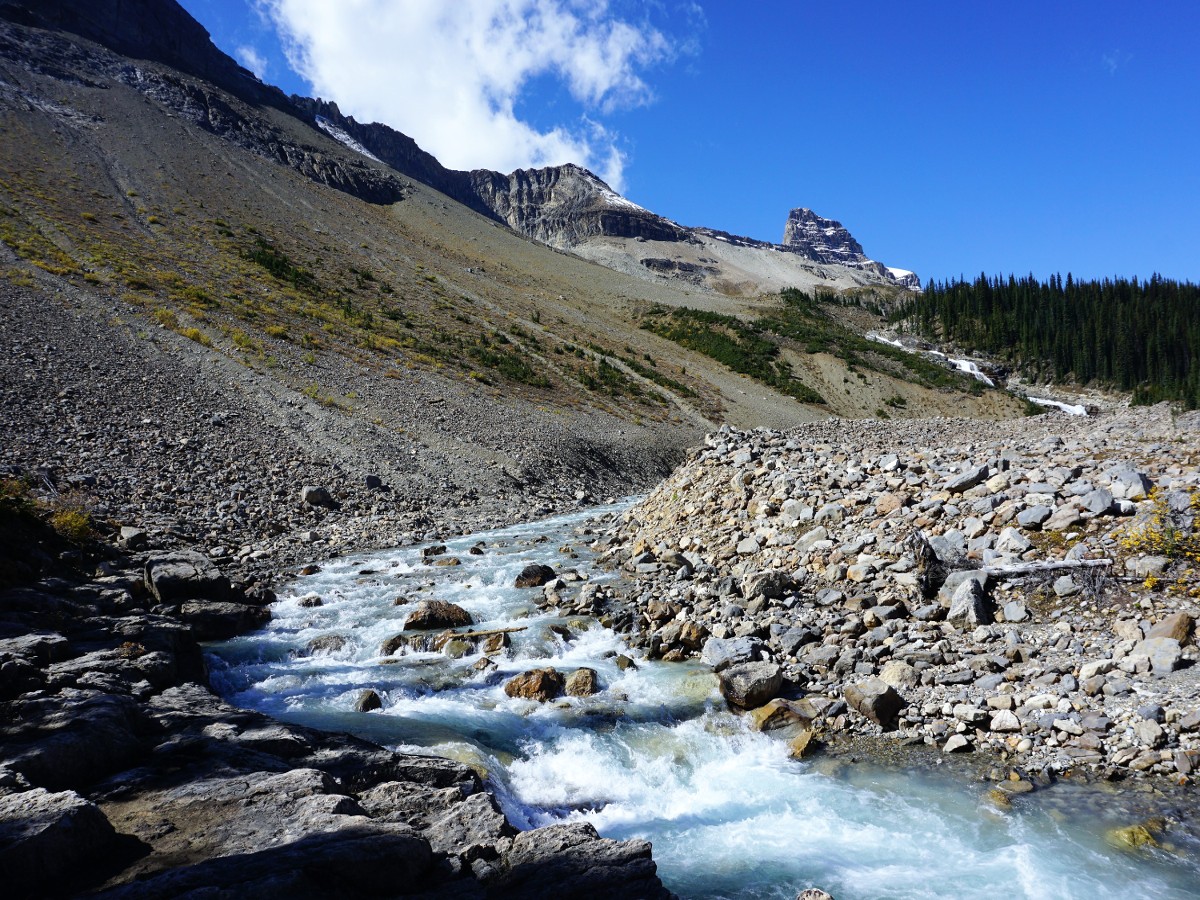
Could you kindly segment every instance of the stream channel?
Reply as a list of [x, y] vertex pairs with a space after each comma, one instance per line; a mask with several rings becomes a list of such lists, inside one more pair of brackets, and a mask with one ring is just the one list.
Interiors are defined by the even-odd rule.
[[[623, 510], [619, 505], [446, 541], [459, 566], [436, 567], [423, 561], [419, 546], [322, 561], [319, 572], [283, 587], [266, 629], [210, 647], [214, 682], [229, 701], [291, 722], [355, 734], [394, 749], [442, 755], [469, 763], [484, 771], [511, 822], [522, 828], [566, 820], [589, 820], [605, 837], [649, 839], [664, 883], [683, 898], [793, 898], [807, 886], [820, 886], [839, 899], [904, 897], [1179, 898], [1200, 896], [1200, 850], [1194, 842], [1138, 853], [1115, 850], [1105, 839], [1107, 829], [1133, 824], [1121, 792], [1061, 785], [1020, 798], [1003, 814], [981, 800], [988, 786], [929, 769], [902, 771], [829, 757], [791, 761], [785, 743], [752, 731], [725, 707], [712, 672], [700, 664], [638, 661], [637, 668], [619, 670], [615, 655], [630, 652], [618, 636], [597, 623], [545, 615], [533, 602], [541, 590], [512, 588], [517, 572], [534, 561], [595, 580], [615, 577], [592, 566], [590, 519]], [[524, 626], [491, 671], [476, 671], [479, 654], [452, 659], [441, 653], [409, 653], [384, 663], [379, 646], [398, 633], [418, 600], [433, 598], [454, 602], [471, 612], [477, 630]], [[565, 674], [586, 665], [599, 673], [600, 694], [543, 703], [506, 697], [502, 685], [516, 673], [551, 665]], [[381, 694], [383, 709], [356, 713], [354, 703], [366, 687]], [[333, 635], [346, 639], [340, 649], [312, 655], [306, 649], [312, 640]], [[320, 607], [303, 607], [299, 599], [313, 591], [324, 599]]]

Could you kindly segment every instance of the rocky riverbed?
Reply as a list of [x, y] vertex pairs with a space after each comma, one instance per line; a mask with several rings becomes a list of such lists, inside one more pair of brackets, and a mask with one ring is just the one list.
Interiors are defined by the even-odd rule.
[[1142, 772], [1190, 784], [1200, 756], [1200, 721], [1194, 629], [1200, 591], [1194, 518], [1200, 506], [1196, 416], [1174, 417], [1163, 407], [1077, 421], [1054, 413], [1024, 422], [979, 428], [956, 421], [819, 423], [786, 433], [722, 429], [624, 518], [607, 554], [638, 580], [621, 623], [652, 658], [679, 659], [698, 656], [718, 668], [729, 703], [749, 710], [766, 729], [786, 728], [800, 755], [818, 743], [866, 733], [938, 747], [944, 754], [982, 752], [1012, 767], [1003, 791], [1028, 790], [1025, 774], [1087, 770], [1114, 780]]

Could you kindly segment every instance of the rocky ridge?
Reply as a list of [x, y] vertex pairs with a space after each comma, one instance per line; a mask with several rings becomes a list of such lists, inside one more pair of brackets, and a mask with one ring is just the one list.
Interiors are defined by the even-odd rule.
[[698, 656], [718, 669], [727, 698], [772, 728], [788, 724], [802, 754], [814, 739], [836, 741], [850, 734], [885, 734], [952, 752], [986, 751], [1026, 771], [1053, 773], [1084, 768], [1115, 778], [1142, 771], [1190, 781], [1200, 757], [1200, 709], [1195, 700], [1198, 652], [1192, 638], [1200, 599], [1194, 519], [1200, 504], [1195, 415], [1175, 419], [1162, 407], [1079, 421], [1052, 413], [1031, 422], [992, 425], [985, 439], [970, 425], [956, 421], [815, 423], [787, 433], [722, 429], [627, 516], [607, 553], [641, 584], [627, 599], [632, 614], [613, 617], [650, 656], [669, 660]]

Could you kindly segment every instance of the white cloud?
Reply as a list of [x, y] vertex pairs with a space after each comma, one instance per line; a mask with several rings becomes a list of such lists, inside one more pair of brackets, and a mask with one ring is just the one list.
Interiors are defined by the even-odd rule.
[[[619, 148], [619, 136], [596, 121], [596, 116], [649, 102], [653, 95], [641, 72], [674, 54], [671, 42], [654, 26], [619, 17], [605, 0], [316, 0], [259, 0], [277, 25], [294, 69], [310, 82], [316, 94], [338, 102], [343, 111], [363, 121], [382, 121], [409, 135], [448, 167], [502, 170], [576, 162], [597, 170], [618, 191], [626, 158]], [[557, 79], [578, 106], [550, 127], [538, 128], [516, 112], [532, 78]]]
[[254, 47], [250, 45], [239, 45], [235, 51], [235, 56], [239, 63], [252, 72], [260, 79], [265, 79], [267, 73], [268, 65], [266, 58]]

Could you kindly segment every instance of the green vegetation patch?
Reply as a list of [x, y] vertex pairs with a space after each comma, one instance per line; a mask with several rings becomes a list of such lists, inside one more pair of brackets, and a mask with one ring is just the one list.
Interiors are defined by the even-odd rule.
[[732, 316], [687, 308], [667, 309], [655, 306], [642, 325], [644, 329], [716, 360], [734, 371], [748, 376], [804, 403], [825, 404], [823, 398], [793, 375], [790, 364], [779, 358], [779, 344], [765, 336], [760, 323], [748, 324]]
[[318, 288], [315, 276], [295, 264], [281, 251], [270, 244], [262, 237], [257, 236], [253, 247], [244, 254], [246, 258], [262, 267], [275, 278], [301, 290], [314, 291]]

